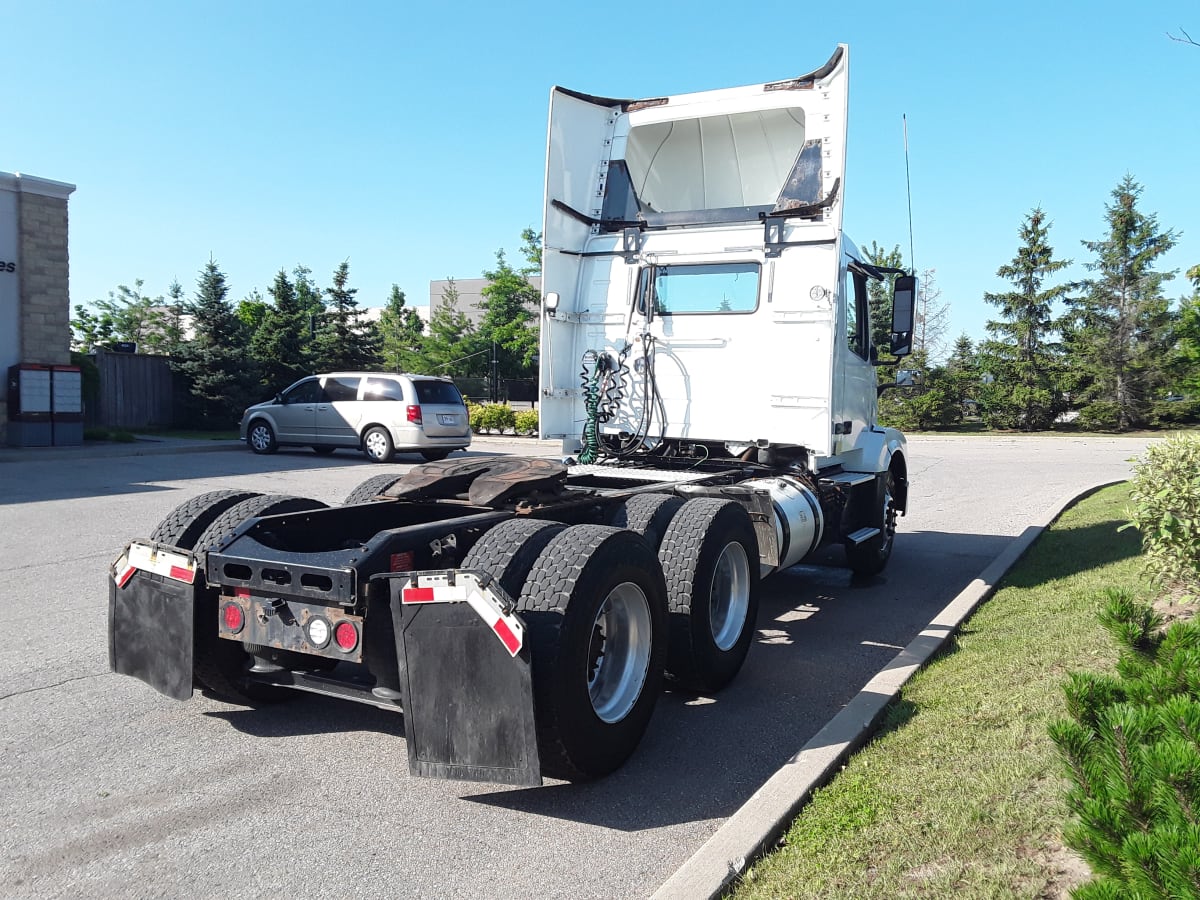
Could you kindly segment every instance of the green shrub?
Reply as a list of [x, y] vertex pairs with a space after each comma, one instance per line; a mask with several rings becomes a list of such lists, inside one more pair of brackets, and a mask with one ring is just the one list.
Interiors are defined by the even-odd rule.
[[1072, 894], [1078, 900], [1115, 897], [1200, 897], [1200, 719], [1200, 626], [1194, 621], [1178, 621], [1162, 632], [1160, 617], [1125, 593], [1110, 590], [1101, 621], [1122, 647], [1116, 677], [1075, 672], [1064, 687], [1070, 719], [1051, 724], [1050, 734], [1067, 766], [1071, 786], [1066, 799], [1075, 819], [1064, 834], [1065, 841], [1090, 863], [1095, 878]]
[[1158, 426], [1165, 426], [1187, 424], [1200, 422], [1200, 400], [1177, 400], [1175, 401], [1156, 401], [1151, 408], [1151, 423]]
[[505, 404], [488, 404], [480, 407], [477, 420], [472, 410], [471, 426], [476, 432], [489, 431], [504, 432], [515, 428], [516, 420], [515, 412]]
[[518, 434], [529, 434], [536, 435], [539, 430], [539, 416], [537, 410], [529, 409], [531, 410], [523, 410], [515, 414], [515, 429]]
[[482, 433], [483, 427], [484, 407], [481, 405], [468, 403], [469, 425], [471, 429], [474, 433]]
[[1148, 447], [1144, 457], [1135, 465], [1132, 483], [1130, 521], [1141, 533], [1147, 565], [1154, 578], [1169, 589], [1178, 590], [1191, 597], [1200, 596], [1200, 438], [1194, 435], [1179, 435]]

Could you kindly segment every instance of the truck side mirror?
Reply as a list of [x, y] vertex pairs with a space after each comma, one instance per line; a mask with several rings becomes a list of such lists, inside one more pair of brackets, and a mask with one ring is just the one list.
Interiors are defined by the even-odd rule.
[[913, 332], [915, 323], [915, 301], [918, 289], [918, 279], [914, 276], [898, 276], [895, 281], [893, 296], [893, 306], [890, 349], [894, 356], [905, 356], [911, 353]]

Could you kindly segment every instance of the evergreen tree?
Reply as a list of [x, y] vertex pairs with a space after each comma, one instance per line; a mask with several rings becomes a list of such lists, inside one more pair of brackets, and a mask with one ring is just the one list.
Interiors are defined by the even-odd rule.
[[481, 290], [483, 300], [480, 304], [484, 313], [477, 330], [479, 341], [483, 343], [493, 342], [497, 343], [498, 375], [502, 377], [525, 377], [533, 370], [533, 358], [538, 350], [537, 315], [535, 311], [540, 300], [539, 292], [527, 279], [525, 275], [512, 268], [506, 260], [504, 250], [496, 253], [496, 267], [483, 273], [490, 283]]
[[1183, 298], [1180, 303], [1181, 308], [1176, 333], [1178, 344], [1178, 378], [1180, 389], [1190, 396], [1191, 401], [1200, 401], [1200, 264], [1187, 270], [1187, 276], [1193, 285], [1193, 292], [1190, 298]]
[[475, 331], [467, 316], [458, 309], [459, 295], [453, 279], [448, 279], [441, 298], [441, 302], [432, 312], [427, 335], [423, 339], [415, 360], [417, 370], [425, 374], [461, 377], [483, 374], [487, 369], [487, 353], [475, 348]]
[[386, 305], [379, 321], [380, 351], [384, 368], [396, 372], [411, 371], [421, 346], [424, 328], [424, 323], [417, 310], [406, 307], [406, 295], [397, 285], [393, 285]]
[[168, 287], [165, 302], [156, 318], [156, 328], [161, 337], [159, 351], [167, 355], [176, 355], [185, 339], [185, 323], [184, 316], [186, 304], [183, 287], [175, 278]]
[[355, 296], [358, 289], [348, 287], [349, 264], [344, 260], [334, 272], [332, 286], [325, 291], [328, 303], [313, 342], [314, 367], [320, 371], [350, 371], [374, 368], [377, 358], [373, 327], [364, 318], [364, 312], [358, 308]]
[[227, 299], [228, 289], [225, 277], [215, 262], [210, 259], [201, 272], [195, 297], [186, 307], [193, 320], [194, 337], [183, 345], [172, 367], [186, 379], [191, 402], [192, 420], [204, 427], [223, 428], [236, 424], [242, 411], [254, 397], [256, 380], [252, 365], [248, 365], [245, 329]]
[[976, 412], [980, 374], [978, 356], [971, 340], [967, 334], [963, 333], [956, 339], [946, 366], [946, 373], [950, 383], [950, 389], [955, 402], [964, 416]]
[[1034, 208], [1024, 219], [1018, 233], [1022, 243], [1012, 261], [997, 269], [997, 276], [1010, 280], [1015, 290], [1001, 293], [984, 293], [985, 301], [999, 308], [1001, 319], [988, 321], [987, 328], [992, 339], [982, 348], [994, 379], [983, 391], [985, 421], [992, 427], [1017, 428], [1028, 431], [1047, 429], [1065, 409], [1059, 348], [1052, 340], [1055, 326], [1053, 304], [1066, 296], [1071, 287], [1069, 283], [1047, 286], [1046, 278], [1070, 266], [1070, 260], [1056, 260], [1048, 238], [1049, 224], [1041, 208]]
[[[892, 314], [892, 298], [896, 274], [886, 275], [882, 281], [872, 279], [868, 280], [869, 311], [870, 313], [872, 344], [882, 352], [886, 352], [890, 346]], [[895, 245], [889, 252], [872, 241], [871, 248], [863, 251], [864, 260], [874, 266], [885, 268], [903, 268], [903, 259], [899, 245]], [[894, 368], [888, 368], [886, 372], [880, 371], [880, 381], [894, 381]]]
[[273, 302], [265, 305], [262, 317], [250, 340], [250, 353], [260, 366], [261, 385], [269, 392], [278, 392], [305, 374], [309, 367], [307, 350], [309, 341], [308, 315], [301, 306], [294, 287], [285, 270], [280, 269], [268, 290]]
[[1155, 271], [1156, 260], [1176, 245], [1177, 232], [1160, 228], [1155, 214], [1145, 215], [1136, 206], [1143, 188], [1128, 174], [1112, 192], [1113, 202], [1105, 207], [1108, 234], [1101, 240], [1082, 242], [1096, 257], [1085, 266], [1096, 275], [1084, 283], [1082, 295], [1068, 301], [1072, 309], [1066, 335], [1073, 368], [1079, 373], [1078, 389], [1087, 406], [1081, 411], [1081, 421], [1088, 425], [1126, 430], [1146, 424], [1152, 399], [1166, 384], [1165, 366], [1172, 316], [1161, 286], [1175, 273]]

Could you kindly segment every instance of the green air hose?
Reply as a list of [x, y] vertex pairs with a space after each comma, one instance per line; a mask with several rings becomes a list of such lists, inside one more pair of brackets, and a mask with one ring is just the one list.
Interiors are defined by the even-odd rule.
[[585, 420], [582, 437], [582, 449], [579, 455], [579, 463], [586, 465], [594, 464], [599, 457], [600, 449], [598, 426], [599, 422], [600, 390], [599, 385], [600, 375], [599, 356], [594, 350], [587, 350], [582, 357], [581, 386], [584, 398]]

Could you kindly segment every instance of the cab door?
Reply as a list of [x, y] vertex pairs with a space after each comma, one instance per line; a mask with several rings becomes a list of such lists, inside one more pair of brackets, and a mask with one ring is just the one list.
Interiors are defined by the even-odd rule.
[[839, 367], [834, 383], [837, 391], [834, 401], [834, 454], [839, 455], [848, 452], [857, 445], [860, 433], [873, 425], [876, 412], [876, 382], [869, 313], [868, 277], [863, 269], [855, 267], [855, 260], [847, 255], [843, 262], [840, 290], [841, 297], [840, 322], [840, 345], [834, 361]]

